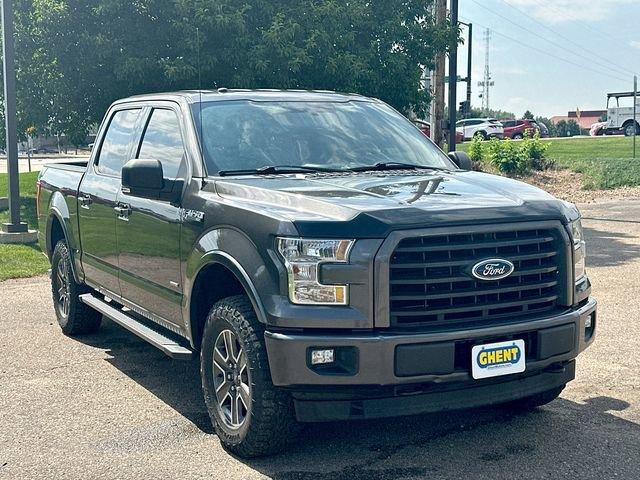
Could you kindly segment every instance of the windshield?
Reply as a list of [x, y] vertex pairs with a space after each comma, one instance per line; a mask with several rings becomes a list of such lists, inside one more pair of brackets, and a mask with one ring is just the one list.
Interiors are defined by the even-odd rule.
[[202, 130], [199, 125], [200, 119], [199, 104], [193, 105], [193, 115], [203, 139], [203, 153], [208, 172], [214, 174], [223, 171], [247, 170], [273, 166], [316, 167], [332, 170], [346, 170], [351, 168], [392, 162], [427, 167], [451, 169], [455, 168], [446, 155], [433, 144], [407, 119], [386, 105], [367, 101], [332, 102], [288, 101], [271, 102], [242, 100], [203, 102], [201, 115]]

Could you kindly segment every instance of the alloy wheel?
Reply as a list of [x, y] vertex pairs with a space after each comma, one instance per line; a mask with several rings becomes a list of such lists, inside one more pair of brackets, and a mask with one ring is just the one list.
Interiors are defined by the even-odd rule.
[[68, 258], [62, 258], [59, 262], [56, 269], [56, 282], [55, 287], [57, 294], [57, 304], [56, 306], [60, 314], [63, 318], [67, 318], [69, 315], [70, 303], [71, 295], [68, 262]]
[[233, 331], [226, 329], [219, 334], [214, 344], [213, 367], [214, 386], [220, 417], [227, 428], [235, 430], [242, 426], [249, 414], [251, 406], [251, 391], [247, 358], [237, 336]]

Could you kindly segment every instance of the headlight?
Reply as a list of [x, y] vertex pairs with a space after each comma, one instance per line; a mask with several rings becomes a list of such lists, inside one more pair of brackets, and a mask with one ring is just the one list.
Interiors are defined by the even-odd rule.
[[583, 230], [580, 219], [578, 219], [570, 223], [573, 240], [574, 250], [574, 264], [575, 280], [578, 281], [586, 274], [585, 264], [586, 258], [586, 245], [584, 239]]
[[290, 302], [297, 304], [310, 304], [343, 305], [348, 304], [348, 285], [322, 285], [319, 280], [319, 264], [324, 263], [344, 263], [348, 262], [349, 253], [354, 241], [350, 240], [318, 240], [287, 238], [277, 238], [277, 249], [285, 261], [288, 274], [288, 286]]

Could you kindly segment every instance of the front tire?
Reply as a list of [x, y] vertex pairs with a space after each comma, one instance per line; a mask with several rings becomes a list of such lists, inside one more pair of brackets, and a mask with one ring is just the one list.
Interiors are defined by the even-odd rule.
[[102, 315], [80, 301], [79, 296], [90, 291], [85, 285], [76, 283], [72, 269], [72, 260], [67, 243], [61, 239], [55, 246], [51, 259], [52, 268], [51, 275], [52, 296], [57, 320], [64, 334], [71, 336], [93, 333], [101, 326]]
[[515, 134], [512, 138], [514, 140], [522, 140], [524, 138], [523, 135], [518, 133], [519, 134]]
[[206, 406], [217, 434], [224, 448], [241, 457], [247, 458], [276, 453], [284, 449], [295, 437], [299, 428], [294, 416], [293, 403], [290, 395], [274, 386], [271, 379], [264, 339], [264, 328], [257, 318], [250, 301], [245, 295], [224, 298], [212, 307], [204, 326], [201, 354], [201, 375]]

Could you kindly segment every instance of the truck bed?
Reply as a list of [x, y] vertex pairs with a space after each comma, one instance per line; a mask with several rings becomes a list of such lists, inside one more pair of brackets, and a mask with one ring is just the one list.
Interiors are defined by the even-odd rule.
[[78, 171], [84, 173], [87, 167], [88, 160], [71, 160], [73, 161], [58, 162], [46, 163], [43, 168], [43, 170], [46, 169]]
[[88, 160], [74, 160], [69, 162], [49, 163], [43, 166], [38, 178], [39, 189], [38, 200], [38, 218], [40, 227], [39, 236], [40, 248], [50, 256], [53, 245], [48, 245], [43, 227], [49, 225], [50, 215], [54, 210], [59, 217], [59, 221], [63, 223], [68, 243], [74, 249], [79, 245], [79, 236], [77, 218], [77, 199], [78, 189], [87, 167]]

